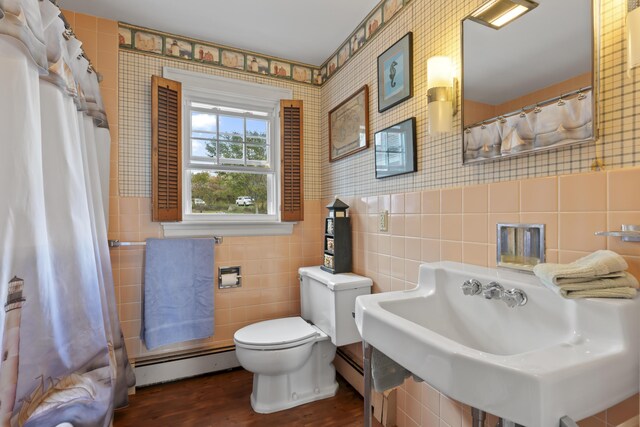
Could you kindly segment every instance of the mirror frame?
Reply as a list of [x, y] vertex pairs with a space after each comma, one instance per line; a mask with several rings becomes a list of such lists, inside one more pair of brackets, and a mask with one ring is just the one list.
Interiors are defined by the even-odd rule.
[[[600, 62], [601, 56], [600, 33], [601, 20], [600, 13], [600, 0], [591, 0], [592, 24], [592, 33], [591, 48], [593, 53], [591, 66], [592, 76], [591, 89], [592, 87], [592, 123], [593, 135], [589, 138], [582, 140], [574, 140], [563, 142], [562, 141], [555, 144], [543, 147], [533, 147], [529, 149], [513, 153], [503, 154], [491, 157], [486, 157], [465, 160], [465, 144], [464, 137], [466, 128], [464, 118], [464, 23], [471, 15], [474, 12], [486, 4], [487, 0], [461, 20], [460, 25], [461, 55], [460, 61], [461, 67], [460, 98], [460, 120], [461, 158], [463, 166], [480, 164], [484, 163], [497, 161], [537, 153], [560, 149], [569, 146], [592, 142], [597, 143], [599, 136], [599, 129], [600, 115], [599, 106], [600, 84]], [[483, 121], [488, 123], [500, 118], [502, 116], [494, 116]], [[532, 104], [524, 107], [536, 107]]]

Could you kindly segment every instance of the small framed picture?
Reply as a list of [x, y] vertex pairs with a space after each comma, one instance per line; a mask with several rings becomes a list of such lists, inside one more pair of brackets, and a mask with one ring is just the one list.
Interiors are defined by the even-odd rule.
[[382, 112], [410, 98], [413, 93], [412, 76], [412, 32], [409, 32], [402, 38], [378, 57], [377, 65], [378, 81], [378, 111]]
[[135, 43], [134, 47], [139, 50], [158, 54], [162, 54], [162, 37], [158, 35], [144, 32], [136, 31], [135, 34], [134, 43]]
[[202, 44], [195, 44], [194, 52], [196, 60], [201, 62], [210, 63], [219, 63], [219, 49], [214, 47], [209, 46]]
[[168, 55], [185, 59], [192, 59], [192, 43], [182, 40], [168, 37], [165, 40], [165, 51], [166, 55]]
[[375, 11], [367, 21], [365, 30], [366, 40], [369, 40], [374, 33], [379, 29], [382, 22], [382, 8], [380, 7]]
[[349, 43], [346, 43], [340, 50], [338, 54], [338, 67], [342, 67], [346, 62], [349, 59], [350, 51]]
[[384, 22], [387, 23], [403, 6], [402, 0], [388, 0], [384, 3], [383, 10]]
[[330, 252], [334, 252], [334, 239], [329, 237], [327, 237], [326, 240], [326, 250]]
[[262, 57], [251, 55], [247, 55], [247, 71], [267, 75], [269, 74], [269, 64], [268, 59]]
[[327, 66], [327, 77], [329, 77], [334, 74], [338, 67], [338, 57], [336, 54], [329, 62]]
[[325, 254], [324, 257], [324, 266], [330, 269], [334, 269], [334, 259], [333, 255]]
[[408, 173], [417, 171], [416, 148], [415, 117], [409, 119], [375, 133], [375, 177], [379, 179]]
[[333, 219], [329, 218], [327, 218], [326, 221], [325, 233], [328, 234], [334, 234], [334, 223]]
[[270, 74], [273, 76], [285, 78], [291, 78], [291, 64], [279, 61], [271, 60], [270, 63]]
[[221, 57], [221, 62], [223, 66], [236, 69], [243, 70], [245, 69], [245, 58], [244, 54], [238, 52], [226, 50], [222, 50]]
[[352, 55], [365, 44], [365, 27], [363, 26], [356, 31], [351, 38], [350, 42], [351, 48], [351, 53]]
[[369, 124], [369, 109], [368, 86], [365, 85], [329, 112], [329, 160], [332, 162], [341, 158], [354, 154], [367, 148], [369, 144], [368, 138]]
[[294, 65], [293, 68], [293, 75], [292, 73], [293, 80], [306, 83], [312, 83], [312, 71], [310, 68]]
[[119, 27], [118, 30], [119, 46], [123, 47], [127, 47], [131, 48], [132, 46], [132, 33], [131, 29], [122, 27]]

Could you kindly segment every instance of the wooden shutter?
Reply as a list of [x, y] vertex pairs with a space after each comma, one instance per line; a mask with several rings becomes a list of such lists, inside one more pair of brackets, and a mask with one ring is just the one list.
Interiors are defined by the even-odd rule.
[[286, 221], [302, 221], [304, 217], [303, 158], [303, 102], [299, 100], [280, 100], [281, 157], [281, 193], [282, 197], [281, 210], [281, 220]]
[[182, 127], [181, 122], [182, 113], [181, 108], [181, 83], [156, 76], [152, 76], [152, 183], [153, 221], [182, 221], [182, 180], [181, 155], [182, 151], [181, 140]]

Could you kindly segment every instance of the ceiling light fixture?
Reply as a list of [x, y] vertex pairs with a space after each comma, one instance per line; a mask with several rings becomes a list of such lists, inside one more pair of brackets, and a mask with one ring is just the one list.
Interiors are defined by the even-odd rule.
[[530, 0], [492, 0], [483, 5], [471, 14], [470, 19], [481, 24], [485, 25], [494, 29], [499, 29], [538, 6], [538, 3]]

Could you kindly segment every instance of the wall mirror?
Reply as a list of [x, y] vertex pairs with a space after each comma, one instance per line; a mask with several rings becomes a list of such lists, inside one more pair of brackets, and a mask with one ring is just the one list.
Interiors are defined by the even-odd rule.
[[496, 160], [538, 150], [547, 150], [570, 144], [595, 140], [597, 136], [597, 118], [596, 101], [598, 92], [597, 59], [599, 55], [596, 35], [598, 12], [594, 0], [536, 0], [533, 9], [498, 29], [479, 21], [489, 5], [499, 3], [504, 8], [511, 1], [518, 6], [523, 0], [491, 0], [462, 20], [462, 105], [463, 163]]

